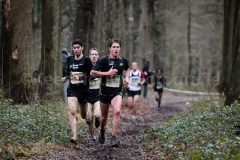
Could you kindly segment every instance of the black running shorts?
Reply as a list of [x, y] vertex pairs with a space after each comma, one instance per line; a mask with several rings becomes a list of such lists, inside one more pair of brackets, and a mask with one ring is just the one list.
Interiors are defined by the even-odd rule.
[[100, 102], [107, 104], [111, 104], [111, 100], [118, 95], [121, 95], [122, 97], [122, 92], [117, 92], [113, 95], [104, 95], [100, 94]]
[[141, 95], [141, 90], [135, 91], [128, 90], [127, 93], [128, 93], [128, 97], [134, 97], [136, 95]]

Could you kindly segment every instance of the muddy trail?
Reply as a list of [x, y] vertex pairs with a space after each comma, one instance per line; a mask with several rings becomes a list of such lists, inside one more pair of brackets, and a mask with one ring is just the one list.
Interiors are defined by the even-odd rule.
[[[180, 97], [172, 95], [166, 96], [164, 95], [162, 99], [162, 104], [160, 110], [161, 111], [157, 111], [157, 102], [155, 102], [154, 97], [150, 96], [145, 99], [141, 97], [140, 100], [140, 106], [138, 110], [137, 114], [134, 118], [130, 113], [130, 109], [123, 103], [121, 114], [121, 120], [118, 132], [117, 137], [120, 143], [119, 147], [115, 148], [109, 146], [110, 143], [111, 133], [112, 108], [110, 108], [109, 119], [107, 129], [105, 135], [106, 137], [105, 144], [97, 144], [93, 146], [89, 146], [90, 137], [85, 137], [77, 147], [78, 148], [69, 147], [71, 148], [58, 148], [47, 150], [51, 154], [48, 156], [30, 158], [32, 159], [56, 160], [64, 159], [75, 160], [122, 160], [142, 160], [151, 159], [151, 154], [143, 151], [141, 144], [140, 134], [146, 129], [149, 129], [152, 125], [156, 124], [160, 124], [165, 121], [169, 118], [180, 113], [188, 108], [193, 101], [197, 100], [197, 98], [189, 97]], [[98, 138], [98, 133], [96, 135]]]

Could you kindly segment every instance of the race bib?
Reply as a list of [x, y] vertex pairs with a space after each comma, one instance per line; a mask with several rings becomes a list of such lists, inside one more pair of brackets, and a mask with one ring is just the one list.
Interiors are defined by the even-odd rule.
[[122, 76], [118, 75], [114, 75], [116, 76], [107, 77], [106, 84], [107, 87], [112, 87], [116, 88], [120, 86], [120, 77]]
[[156, 87], [157, 89], [161, 89], [162, 87], [162, 83], [161, 82], [157, 82], [157, 86]]
[[80, 77], [85, 75], [82, 73], [84, 72], [72, 72], [70, 75], [71, 83], [74, 84], [84, 83], [84, 80], [74, 80], [72, 74], [74, 74]]
[[140, 83], [140, 77], [131, 77], [131, 82], [132, 84], [136, 84]]
[[90, 81], [90, 84], [89, 88], [92, 89], [99, 89], [100, 88], [100, 84], [101, 80], [100, 78], [96, 78]]

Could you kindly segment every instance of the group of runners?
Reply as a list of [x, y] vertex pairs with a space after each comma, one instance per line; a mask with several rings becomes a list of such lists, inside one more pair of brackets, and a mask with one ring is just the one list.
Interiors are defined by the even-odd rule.
[[[76, 113], [78, 104], [79, 102], [81, 116], [89, 126], [91, 138], [90, 143], [92, 145], [96, 144], [96, 139], [94, 131], [94, 124], [97, 129], [100, 125], [100, 133], [98, 139], [99, 143], [104, 144], [105, 142], [105, 128], [107, 121], [110, 105], [113, 107], [112, 134], [110, 146], [118, 148], [119, 142], [116, 137], [120, 121], [120, 114], [123, 96], [122, 90], [124, 85], [127, 89], [128, 97], [128, 105], [132, 110], [132, 114], [136, 115], [139, 98], [141, 91], [141, 87], [145, 82], [144, 74], [138, 69], [137, 62], [132, 62], [131, 70], [129, 69], [128, 62], [125, 58], [120, 56], [121, 44], [121, 40], [117, 38], [113, 38], [108, 41], [109, 54], [100, 57], [98, 49], [94, 48], [89, 50], [89, 56], [84, 55], [83, 52], [84, 47], [83, 42], [79, 39], [74, 40], [72, 43], [72, 48], [74, 55], [67, 57], [67, 71], [65, 75], [61, 80], [63, 84], [69, 79], [69, 84], [67, 90], [67, 101], [70, 113], [69, 117], [69, 121], [72, 132], [72, 136], [69, 142], [76, 144], [78, 144], [76, 124], [77, 124], [76, 117]], [[155, 70], [157, 74], [154, 78], [154, 84], [155, 98], [158, 103], [158, 108], [160, 107], [163, 88], [165, 81], [162, 75], [162, 69]]]

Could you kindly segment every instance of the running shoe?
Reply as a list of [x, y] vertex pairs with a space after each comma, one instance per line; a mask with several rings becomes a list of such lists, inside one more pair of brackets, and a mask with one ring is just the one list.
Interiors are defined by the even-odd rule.
[[111, 138], [110, 146], [113, 147], [118, 147], [118, 143], [116, 137], [115, 136]]
[[97, 129], [100, 125], [100, 121], [99, 118], [95, 118], [95, 126]]
[[90, 141], [90, 145], [95, 145], [96, 144], [96, 140], [94, 139], [93, 139]]
[[77, 142], [77, 140], [78, 142], [77, 137], [73, 137], [68, 141], [75, 144], [79, 143]]
[[104, 144], [105, 140], [105, 135], [100, 133], [99, 136], [99, 143]]

